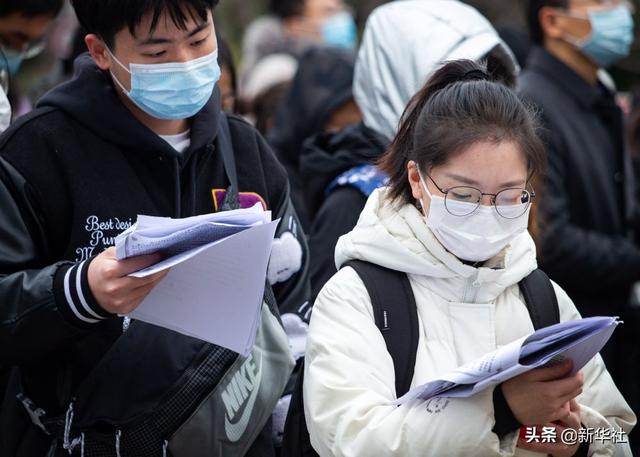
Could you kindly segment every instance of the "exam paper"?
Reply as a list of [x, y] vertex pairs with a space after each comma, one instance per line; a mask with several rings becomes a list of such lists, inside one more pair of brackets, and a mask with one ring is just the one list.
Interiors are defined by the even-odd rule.
[[512, 378], [529, 370], [567, 359], [573, 360], [572, 375], [583, 368], [604, 346], [620, 321], [615, 317], [593, 317], [561, 323], [541, 329], [528, 336], [514, 341], [478, 359], [445, 374], [438, 379], [416, 387], [393, 403], [399, 405], [414, 400], [426, 400], [436, 397], [467, 397]]
[[141, 278], [169, 269], [169, 273], [128, 317], [166, 328], [248, 355], [253, 346], [260, 317], [267, 271], [274, 236], [279, 221], [271, 222], [271, 213], [258, 204], [251, 208], [210, 214], [181, 219], [146, 216], [139, 216], [135, 224], [116, 238], [116, 258], [121, 259], [158, 252], [165, 256], [162, 261], [129, 275]]
[[150, 268], [133, 274], [133, 276], [143, 276], [165, 269], [169, 265], [175, 263], [167, 275], [129, 316], [133, 318], [166, 328], [222, 346], [247, 356], [253, 347], [263, 299], [266, 274], [273, 238], [279, 221], [256, 226], [219, 241], [211, 243], [174, 258], [166, 265], [157, 264]]
[[271, 219], [271, 212], [262, 210], [262, 205], [258, 203], [252, 208], [215, 213], [180, 219], [140, 215], [134, 225], [116, 237], [116, 258], [120, 260], [131, 257], [159, 252], [167, 256], [173, 256], [238, 233], [254, 226], [269, 223]]

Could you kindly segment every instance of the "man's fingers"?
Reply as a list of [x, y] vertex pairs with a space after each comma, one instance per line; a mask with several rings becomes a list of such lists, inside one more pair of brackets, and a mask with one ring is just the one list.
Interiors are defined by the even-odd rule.
[[144, 277], [140, 278], [126, 276], [118, 279], [115, 283], [117, 286], [117, 288], [123, 291], [129, 291], [155, 285], [163, 279], [167, 274], [171, 270], [167, 269], [149, 276]]
[[129, 274], [140, 270], [146, 268], [159, 262], [162, 260], [162, 255], [156, 253], [154, 254], [134, 257], [118, 261], [121, 276], [125, 276]]

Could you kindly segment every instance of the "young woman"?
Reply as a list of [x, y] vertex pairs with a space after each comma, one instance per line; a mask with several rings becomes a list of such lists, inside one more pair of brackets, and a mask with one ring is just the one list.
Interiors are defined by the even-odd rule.
[[[412, 388], [532, 332], [534, 327], [517, 284], [537, 268], [535, 246], [526, 226], [534, 195], [531, 183], [544, 165], [544, 153], [532, 115], [509, 88], [490, 80], [483, 66], [469, 61], [454, 61], [442, 67], [410, 102], [396, 137], [380, 166], [390, 177], [389, 186], [372, 194], [355, 230], [340, 239], [335, 253], [338, 266], [355, 258], [407, 273], [417, 302], [420, 333]], [[586, 427], [630, 430], [637, 420], [617, 389], [598, 355], [573, 377], [571, 363], [534, 370], [468, 398], [451, 398], [430, 409], [421, 401], [393, 407], [388, 404], [396, 398], [393, 362], [373, 318], [370, 299], [360, 278], [351, 267], [342, 268], [319, 294], [312, 317], [306, 359], [304, 392], [305, 414], [313, 446], [321, 456], [519, 456], [547, 454], [556, 457], [587, 455], [630, 455], [628, 444], [616, 444], [611, 440], [588, 444], [528, 443], [517, 434], [521, 425], [555, 426], [559, 438], [562, 429]], [[562, 322], [581, 317], [567, 295], [554, 284]]]

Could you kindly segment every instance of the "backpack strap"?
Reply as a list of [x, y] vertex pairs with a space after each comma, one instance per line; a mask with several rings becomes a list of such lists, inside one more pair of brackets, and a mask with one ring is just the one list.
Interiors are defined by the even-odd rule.
[[415, 368], [419, 329], [416, 302], [407, 274], [359, 260], [346, 263], [343, 267], [349, 266], [355, 270], [362, 280], [370, 296], [376, 325], [384, 338], [388, 351], [392, 358], [394, 365], [396, 389], [396, 396], [400, 397], [409, 391]]
[[218, 145], [218, 153], [222, 156], [225, 172], [229, 181], [230, 185], [226, 190], [225, 198], [221, 206], [222, 211], [232, 210], [240, 208], [239, 194], [239, 189], [235, 157], [227, 115], [222, 113], [220, 118], [218, 135], [217, 139]]
[[522, 293], [532, 321], [535, 329], [537, 330], [541, 328], [556, 324], [560, 322], [560, 315], [558, 301], [552, 282], [546, 274], [540, 269], [536, 269], [528, 276], [519, 282], [519, 286]]

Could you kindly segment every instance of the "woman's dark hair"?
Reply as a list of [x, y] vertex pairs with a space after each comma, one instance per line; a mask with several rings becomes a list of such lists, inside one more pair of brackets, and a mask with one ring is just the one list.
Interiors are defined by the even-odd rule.
[[480, 141], [489, 141], [493, 142], [512, 141], [518, 145], [528, 160], [530, 179], [543, 172], [545, 161], [545, 148], [537, 133], [537, 125], [534, 114], [525, 106], [512, 89], [503, 84], [502, 78], [482, 63], [477, 63], [470, 60], [460, 60], [447, 63], [432, 76], [426, 84], [410, 101], [401, 119], [398, 132], [390, 147], [381, 159], [379, 166], [390, 178], [390, 199], [412, 204], [414, 200], [408, 178], [407, 163], [412, 160], [416, 162], [421, 171], [426, 172], [439, 165], [446, 163], [453, 155], [461, 152], [467, 147]]

